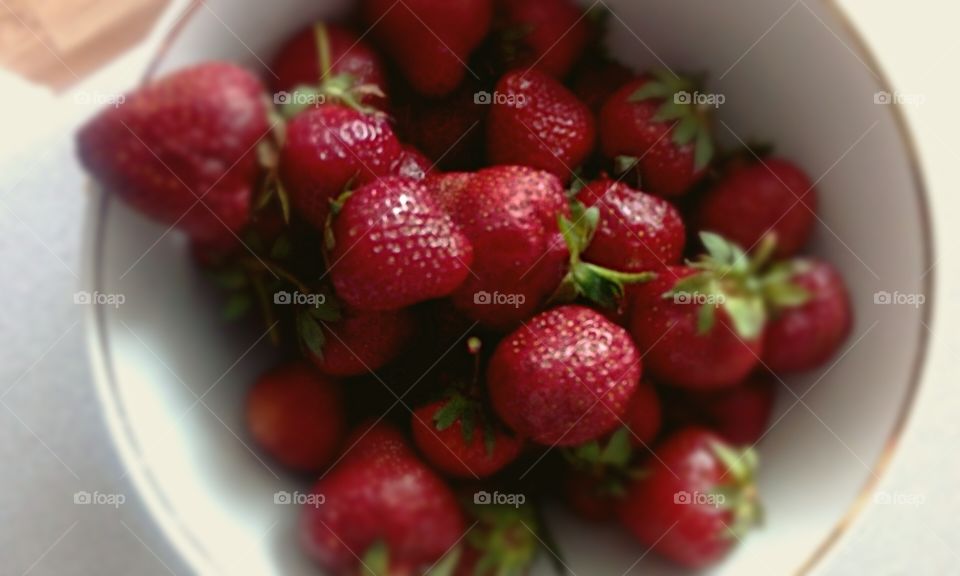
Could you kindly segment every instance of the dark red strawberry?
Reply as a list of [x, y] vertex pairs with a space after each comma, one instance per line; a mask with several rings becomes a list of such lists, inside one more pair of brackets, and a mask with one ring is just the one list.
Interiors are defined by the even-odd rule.
[[145, 215], [166, 225], [175, 225], [202, 243], [219, 243], [238, 232], [249, 220], [252, 191], [258, 174], [257, 144], [270, 135], [263, 85], [252, 73], [231, 64], [214, 62], [182, 70], [152, 83], [129, 95], [123, 103], [102, 112], [82, 128], [78, 136], [79, 155], [84, 165], [105, 188]]
[[585, 260], [619, 271], [630, 272], [656, 271], [669, 265], [679, 263], [683, 254], [686, 235], [684, 224], [678, 210], [665, 200], [645, 194], [624, 184], [606, 178], [587, 185], [576, 196], [587, 208], [596, 206], [600, 212], [599, 224], [590, 244], [583, 256]]
[[246, 420], [251, 436], [269, 455], [285, 466], [297, 471], [309, 472], [318, 471], [331, 462], [341, 447], [346, 428], [341, 390], [338, 383], [316, 372], [306, 363], [298, 362], [280, 367], [261, 376], [247, 397]]
[[398, 115], [399, 130], [405, 141], [409, 141], [445, 170], [477, 169], [483, 163], [485, 140], [485, 123], [490, 106], [478, 102], [479, 89], [472, 83], [468, 83], [446, 98], [425, 100], [416, 96]]
[[660, 196], [675, 197], [683, 195], [704, 176], [714, 154], [714, 147], [711, 135], [708, 108], [693, 103], [693, 95], [697, 93], [697, 85], [668, 71], [660, 71], [651, 76], [642, 77], [622, 87], [605, 104], [600, 115], [600, 136], [604, 155], [618, 164], [618, 171], [636, 171], [644, 190]]
[[641, 371], [640, 355], [625, 330], [611, 323], [596, 311], [580, 306], [563, 306], [538, 315], [499, 344], [489, 364], [487, 382], [494, 408], [505, 423], [522, 436], [545, 445], [575, 446], [604, 436], [618, 425], [639, 382]]
[[396, 310], [381, 312], [368, 312], [346, 308], [339, 319], [321, 324], [322, 341], [310, 348], [309, 357], [321, 372], [334, 376], [355, 376], [378, 370], [398, 357], [410, 343], [416, 332], [416, 316], [408, 310]]
[[695, 220], [700, 229], [717, 233], [747, 248], [758, 244], [766, 234], [776, 233], [777, 243], [776, 256], [781, 259], [793, 256], [806, 246], [816, 224], [817, 195], [812, 182], [802, 169], [787, 161], [775, 157], [754, 162], [736, 162], [703, 197], [697, 208]]
[[522, 442], [505, 431], [498, 430], [495, 423], [485, 415], [477, 400], [459, 394], [455, 394], [448, 399], [430, 404], [415, 411], [412, 423], [414, 442], [427, 460], [438, 470], [453, 477], [483, 478], [496, 473], [515, 460], [520, 454]]
[[834, 356], [851, 331], [853, 319], [849, 296], [844, 280], [837, 270], [828, 263], [814, 260], [802, 260], [788, 265], [794, 283], [808, 292], [809, 300], [803, 305], [774, 312], [774, 316], [767, 329], [763, 358], [766, 365], [774, 372], [784, 374], [811, 370], [820, 366]]
[[328, 230], [328, 259], [330, 271], [337, 293], [348, 306], [367, 311], [397, 310], [416, 303], [450, 295], [469, 276], [474, 252], [471, 244], [421, 182], [394, 177], [388, 177], [360, 188], [342, 199]]
[[303, 110], [302, 104], [312, 96], [323, 96], [324, 102], [337, 102], [357, 108], [368, 106], [382, 110], [388, 105], [384, 92], [387, 85], [385, 73], [379, 57], [374, 50], [352, 32], [341, 26], [318, 22], [292, 38], [281, 50], [273, 62], [272, 67], [275, 77], [272, 83], [275, 103], [291, 106], [295, 109]]
[[392, 168], [392, 175], [419, 181], [425, 180], [432, 170], [432, 162], [428, 159], [417, 149], [409, 146], [405, 146], [401, 155], [395, 162]]
[[776, 385], [771, 378], [755, 374], [742, 384], [730, 389], [705, 392], [697, 392], [687, 396], [685, 402], [694, 405], [698, 415], [698, 422], [714, 431], [732, 445], [741, 446], [751, 445], [759, 441], [766, 431], [774, 405]]
[[454, 214], [456, 210], [456, 204], [458, 199], [473, 177], [473, 173], [461, 172], [453, 172], [445, 173], [435, 172], [430, 174], [424, 182], [430, 192], [438, 201], [446, 212]]
[[754, 481], [757, 463], [756, 454], [750, 450], [742, 452], [736, 451], [711, 432], [697, 428], [687, 428], [672, 436], [656, 449], [656, 458], [649, 459], [649, 472], [635, 481], [618, 507], [620, 520], [642, 545], [685, 568], [700, 569], [714, 564], [724, 557], [761, 520], [762, 512]]
[[596, 138], [595, 122], [591, 111], [559, 82], [541, 72], [534, 70], [518, 70], [506, 74], [496, 85], [487, 124], [487, 156], [492, 164], [527, 166], [547, 171], [567, 181], [592, 152]]
[[304, 508], [302, 540], [306, 550], [321, 566], [335, 574], [359, 574], [362, 566], [376, 574], [401, 576], [417, 573], [441, 559], [464, 535], [464, 520], [454, 495], [442, 480], [417, 459], [398, 431], [386, 425], [378, 425], [365, 430], [358, 430], [346, 444], [349, 448], [342, 460], [313, 487], [314, 503], [308, 503]]
[[580, 58], [591, 38], [590, 20], [581, 8], [569, 0], [498, 0], [497, 7], [499, 14], [500, 48], [506, 64], [513, 68], [533, 68], [559, 79], [565, 78]]
[[616, 92], [625, 85], [635, 79], [635, 74], [629, 69], [619, 63], [607, 60], [592, 61], [587, 65], [582, 66], [574, 79], [573, 90], [577, 97], [595, 113], [599, 114], [603, 106], [610, 98]]
[[616, 518], [616, 511], [617, 499], [616, 495], [605, 487], [600, 479], [588, 473], [574, 470], [567, 473], [563, 480], [563, 487], [564, 501], [578, 517], [589, 522], [602, 523]]
[[557, 216], [569, 213], [562, 183], [550, 174], [523, 167], [493, 167], [479, 172], [464, 180], [457, 176], [445, 176], [432, 187], [473, 245], [475, 255], [471, 274], [452, 297], [456, 307], [470, 317], [492, 328], [509, 330], [536, 312], [556, 290], [564, 276], [570, 256], [557, 224]]
[[492, 22], [492, 0], [460, 0], [453, 2], [442, 0], [406, 0], [400, 3], [389, 0], [363, 0], [362, 5], [363, 15], [376, 37], [397, 64], [406, 79], [417, 92], [425, 96], [442, 96], [453, 92], [470, 72], [467, 63], [472, 53], [486, 37]]
[[317, 108], [312, 108], [292, 120], [287, 127], [286, 140], [280, 156], [280, 176], [294, 206], [304, 218], [318, 228], [323, 228], [330, 210], [330, 203], [340, 196], [349, 185], [360, 186], [391, 173], [403, 150], [386, 120], [376, 116], [367, 115], [343, 106], [327, 105]]
[[656, 439], [661, 427], [662, 418], [660, 401], [653, 385], [647, 381], [640, 382], [623, 418], [624, 423], [630, 432], [629, 436], [632, 443], [636, 446], [648, 446]]

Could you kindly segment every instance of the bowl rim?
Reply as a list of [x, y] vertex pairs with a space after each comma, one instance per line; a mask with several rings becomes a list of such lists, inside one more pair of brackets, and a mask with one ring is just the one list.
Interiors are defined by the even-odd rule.
[[[95, 387], [112, 442], [129, 474], [153, 521], [159, 525], [164, 536], [189, 567], [203, 575], [221, 572], [201, 541], [184, 525], [156, 479], [143, 464], [142, 450], [131, 433], [131, 427], [122, 403], [113, 364], [105, 313], [102, 307], [88, 307], [85, 319], [89, 358]], [[923, 330], [904, 398], [883, 448], [871, 467], [874, 473], [867, 478], [852, 501], [828, 533], [796, 571], [797, 576], [811, 574], [833, 554], [872, 500], [872, 494], [887, 475], [894, 457], [915, 410], [916, 402], [925, 375], [932, 332]], [[907, 116], [899, 106], [889, 106], [901, 144], [905, 149], [913, 183], [918, 196], [923, 237], [924, 267], [929, 270], [923, 280], [923, 289], [929, 300], [923, 311], [923, 322], [933, 329], [938, 271], [935, 266], [937, 250], [929, 191], [916, 139]], [[89, 179], [88, 186], [92, 199], [85, 214], [84, 251], [85, 289], [95, 290], [102, 286], [106, 237], [105, 219], [112, 200]], [[840, 5], [840, 0], [818, 0], [831, 13], [852, 42], [851, 49], [875, 72], [880, 89], [893, 93], [894, 89], [890, 78], [846, 9]], [[165, 34], [147, 65], [138, 85], [143, 86], [153, 78], [170, 50], [205, 0], [191, 0]]]

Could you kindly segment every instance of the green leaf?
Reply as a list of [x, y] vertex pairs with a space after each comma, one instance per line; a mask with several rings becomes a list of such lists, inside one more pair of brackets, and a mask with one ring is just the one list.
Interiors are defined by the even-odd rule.
[[283, 183], [278, 178], [276, 182], [276, 193], [281, 205], [282, 215], [286, 224], [290, 224], [291, 214], [289, 195]]
[[326, 337], [320, 324], [314, 317], [307, 313], [299, 313], [297, 316], [297, 327], [299, 336], [301, 341], [308, 350], [315, 355], [322, 358], [323, 354], [323, 349], [326, 342]]
[[787, 283], [768, 284], [764, 291], [764, 295], [768, 303], [777, 308], [782, 309], [802, 306], [808, 302], [812, 296], [809, 291], [798, 285], [787, 282]]
[[241, 318], [247, 314], [254, 304], [254, 300], [248, 292], [231, 294], [224, 305], [222, 313], [225, 320], [232, 321]]
[[467, 407], [467, 400], [459, 394], [455, 394], [435, 413], [433, 418], [435, 427], [438, 431], [446, 430], [462, 417]]
[[652, 119], [653, 122], [665, 122], [679, 120], [689, 116], [691, 112], [691, 106], [688, 104], [681, 104], [671, 99], [662, 106], [659, 109]]
[[718, 262], [726, 264], [732, 263], [733, 259], [733, 245], [721, 236], [715, 233], [703, 231], [699, 234], [701, 241], [711, 257]]
[[674, 131], [673, 142], [678, 146], [685, 146], [691, 143], [697, 137], [700, 126], [698, 119], [694, 116], [687, 116], [681, 119]]
[[331, 296], [327, 295], [323, 304], [309, 307], [306, 310], [311, 317], [320, 322], [338, 322], [342, 319], [342, 315], [339, 302]]
[[633, 170], [638, 166], [640, 162], [639, 158], [631, 156], [617, 156], [614, 161], [614, 169], [617, 174], [624, 174]]
[[727, 296], [722, 305], [730, 317], [735, 331], [742, 339], [749, 341], [754, 340], [760, 336], [766, 321], [766, 312], [762, 298], [750, 296]]
[[425, 573], [424, 576], [455, 576], [462, 554], [462, 548], [459, 546], [450, 551]]
[[289, 258], [293, 250], [293, 245], [290, 238], [286, 235], [281, 235], [274, 243], [271, 249], [270, 258], [277, 260], [285, 260]]
[[652, 99], [657, 99], [672, 98], [674, 92], [672, 88], [662, 83], [654, 81], [648, 81], [630, 96], [628, 101], [633, 103], [640, 102]]
[[369, 547], [364, 554], [362, 560], [362, 572], [363, 576], [390, 576], [389, 567], [389, 550], [387, 544], [381, 540]]
[[704, 335], [709, 333], [715, 325], [716, 319], [716, 312], [717, 308], [715, 305], [708, 303], [704, 303], [698, 311], [697, 324], [699, 334]]
[[694, 154], [695, 156], [695, 169], [699, 171], [710, 165], [715, 153], [715, 148], [712, 139], [708, 130], [701, 130], [697, 136]]
[[616, 431], [610, 438], [600, 457], [600, 463], [616, 466], [626, 466], [632, 455], [631, 431], [624, 427]]

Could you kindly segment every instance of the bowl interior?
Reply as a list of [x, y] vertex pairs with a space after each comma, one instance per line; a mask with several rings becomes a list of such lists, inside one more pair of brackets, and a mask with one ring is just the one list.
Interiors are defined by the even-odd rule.
[[[817, 180], [822, 208], [812, 252], [843, 269], [851, 289], [858, 322], [846, 349], [831, 367], [787, 381], [780, 391], [774, 424], [760, 445], [763, 466], [760, 482], [767, 506], [767, 525], [748, 539], [716, 573], [794, 573], [814, 556], [866, 485], [876, 477], [878, 462], [906, 407], [922, 354], [924, 311], [913, 306], [875, 305], [876, 292], [924, 293], [926, 273], [932, 263], [926, 228], [925, 206], [906, 142], [890, 106], [875, 105], [874, 95], [883, 86], [836, 11], [827, 4], [793, 2], [608, 0], [612, 52], [639, 70], [653, 66], [710, 71], [709, 91], [726, 96], [718, 111], [720, 138], [730, 145], [755, 138], [776, 143], [778, 153], [797, 161]], [[305, 490], [309, 484], [256, 455], [242, 425], [243, 394], [272, 356], [259, 327], [228, 325], [220, 320], [217, 296], [191, 262], [183, 238], [145, 220], [113, 200], [104, 199], [91, 214], [92, 290], [126, 295], [120, 309], [97, 308], [92, 325], [99, 384], [117, 442], [152, 512], [199, 574], [317, 574], [296, 548], [296, 506], [275, 505], [274, 492]], [[264, 72], [281, 40], [316, 18], [334, 16], [349, 8], [350, 1], [280, 0], [269, 2], [211, 0], [193, 10], [158, 64], [161, 73], [198, 61], [225, 57]], [[572, 572], [582, 574], [669, 574], [672, 570], [616, 529], [579, 525], [558, 509], [549, 513]], [[545, 561], [536, 573], [551, 573]]]

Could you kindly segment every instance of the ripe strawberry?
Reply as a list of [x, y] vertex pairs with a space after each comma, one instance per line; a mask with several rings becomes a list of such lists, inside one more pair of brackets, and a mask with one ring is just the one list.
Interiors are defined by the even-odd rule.
[[777, 242], [776, 257], [788, 258], [799, 252], [808, 242], [816, 222], [817, 194], [810, 179], [799, 167], [785, 160], [773, 158], [757, 162], [737, 163], [705, 194], [697, 209], [695, 220], [699, 228], [720, 234], [744, 246], [753, 246], [769, 233], [776, 234]]
[[600, 134], [603, 152], [606, 157], [616, 161], [620, 171], [637, 171], [644, 190], [660, 196], [675, 197], [683, 195], [704, 176], [714, 154], [708, 113], [705, 108], [685, 101], [697, 91], [695, 84], [668, 71], [660, 71], [651, 76], [643, 77], [622, 87], [604, 105], [600, 115]]
[[364, 18], [371, 25], [373, 33], [396, 62], [406, 79], [417, 92], [425, 96], [443, 96], [456, 90], [468, 72], [467, 61], [486, 36], [492, 23], [492, 0], [461, 0], [454, 2], [439, 0], [407, 0], [399, 4], [391, 0], [363, 0], [362, 7]]
[[78, 141], [80, 158], [85, 167], [105, 188], [148, 217], [167, 225], [175, 225], [201, 243], [217, 243], [239, 231], [249, 220], [252, 189], [258, 173], [256, 145], [269, 134], [269, 128], [263, 86], [253, 74], [232, 64], [215, 62], [200, 65], [171, 74], [129, 95], [123, 104], [103, 111], [80, 130]]
[[[318, 22], [292, 38], [280, 51], [272, 65], [275, 76], [272, 85], [275, 95], [275, 102], [279, 103], [276, 95], [295, 92], [322, 95], [326, 102], [334, 101], [357, 108], [370, 107], [383, 110], [388, 106], [384, 91], [387, 84], [385, 71], [379, 57], [373, 49], [351, 31], [341, 26]], [[289, 104], [300, 111], [305, 107], [294, 101]]]
[[631, 400], [623, 419], [626, 426], [630, 432], [629, 437], [634, 446], [643, 446], [651, 444], [657, 437], [661, 427], [662, 418], [660, 401], [653, 385], [647, 381], [641, 381], [634, 395]]
[[600, 222], [589, 246], [583, 255], [584, 259], [602, 266], [625, 272], [637, 272], [654, 271], [679, 262], [683, 254], [686, 235], [684, 224], [678, 210], [669, 202], [633, 189], [626, 185], [605, 178], [587, 185], [576, 196], [587, 208], [595, 206], [600, 210]]
[[617, 508], [621, 521], [642, 544], [683, 567], [693, 569], [704, 568], [720, 560], [759, 522], [762, 513], [754, 482], [757, 459], [753, 451], [737, 452], [715, 435], [703, 429], [687, 428], [672, 436], [656, 449], [657, 458], [649, 460], [649, 472], [635, 481]]
[[575, 446], [603, 436], [615, 428], [626, 411], [641, 375], [641, 358], [626, 331], [606, 320], [601, 314], [582, 306], [563, 306], [538, 315], [499, 344], [489, 364], [487, 380], [494, 409], [505, 423], [522, 436], [545, 445]]
[[497, 6], [501, 20], [499, 24], [500, 30], [501, 50], [506, 64], [512, 68], [533, 68], [558, 79], [565, 78], [580, 58], [591, 38], [590, 23], [582, 9], [569, 0], [498, 0]]
[[477, 400], [455, 393], [449, 399], [433, 403], [416, 410], [412, 422], [414, 442], [429, 463], [442, 472], [455, 477], [466, 477], [482, 478], [495, 474], [516, 459], [521, 452], [522, 442], [506, 432], [497, 429], [495, 423], [485, 416]]
[[325, 105], [318, 108], [309, 109], [292, 120], [287, 127], [286, 140], [280, 155], [280, 175], [294, 206], [308, 222], [322, 229], [329, 214], [331, 202], [340, 196], [350, 184], [359, 186], [391, 173], [394, 165], [403, 154], [403, 150], [389, 125], [383, 118], [367, 115], [343, 106]]
[[596, 523], [608, 522], [616, 517], [617, 498], [614, 493], [604, 487], [602, 481], [588, 473], [574, 470], [567, 473], [563, 479], [563, 487], [564, 503], [580, 518], [589, 522]]
[[848, 292], [843, 279], [837, 270], [827, 263], [813, 260], [801, 260], [790, 265], [793, 282], [809, 293], [810, 297], [806, 303], [800, 306], [775, 312], [767, 330], [763, 358], [766, 365], [774, 372], [784, 374], [811, 370], [825, 363], [836, 353], [851, 331], [853, 318]]
[[[469, 519], [476, 522], [465, 537], [454, 575], [459, 576], [518, 576], [529, 574], [539, 551], [541, 541], [550, 537], [544, 533], [534, 505], [528, 501], [518, 505], [476, 502], [476, 497], [483, 491], [476, 491], [468, 496], [473, 502], [468, 501], [467, 508]], [[446, 574], [438, 569], [437, 574]]]
[[331, 376], [355, 376], [378, 370], [398, 357], [402, 353], [416, 333], [416, 320], [414, 314], [408, 310], [396, 310], [380, 312], [370, 312], [346, 308], [341, 317], [334, 322], [324, 322], [320, 333], [322, 341], [308, 348], [308, 356], [320, 371]]
[[460, 90], [440, 100], [416, 98], [402, 109], [398, 117], [399, 130], [405, 141], [409, 141], [445, 170], [462, 170], [478, 168], [483, 160], [485, 140], [485, 123], [490, 106], [478, 104], [475, 99], [478, 89], [471, 83], [467, 83]]
[[419, 181], [425, 180], [432, 170], [432, 163], [420, 151], [413, 147], [409, 146], [405, 146], [400, 156], [394, 163], [392, 167], [392, 175]]
[[612, 95], [625, 85], [634, 80], [635, 76], [632, 71], [619, 63], [607, 60], [592, 61], [587, 65], [582, 66], [574, 80], [573, 90], [577, 97], [598, 116], [604, 104], [610, 99]]
[[590, 110], [559, 82], [541, 72], [534, 70], [517, 70], [504, 75], [496, 85], [496, 94], [501, 101], [492, 103], [487, 124], [487, 152], [489, 161], [493, 164], [527, 166], [551, 172], [565, 181], [569, 180], [574, 170], [582, 164], [592, 152], [596, 138], [595, 122]]
[[395, 177], [389, 177], [364, 186], [340, 200], [328, 231], [328, 258], [331, 274], [337, 293], [347, 305], [361, 310], [376, 311], [400, 309], [416, 303], [450, 295], [469, 275], [474, 251], [470, 242], [442, 209], [422, 183]]
[[775, 384], [771, 378], [759, 375], [754, 375], [741, 385], [730, 389], [696, 393], [685, 400], [697, 407], [701, 423], [721, 436], [732, 445], [751, 445], [760, 440], [766, 431], [774, 405], [775, 395]]
[[457, 200], [473, 177], [473, 173], [461, 172], [456, 172], [442, 173], [436, 172], [429, 175], [424, 182], [430, 192], [441, 205], [443, 209], [452, 215], [455, 215]]
[[255, 441], [271, 456], [285, 466], [296, 471], [309, 472], [320, 470], [331, 462], [340, 448], [346, 428], [341, 390], [338, 383], [317, 373], [306, 363], [299, 362], [279, 367], [261, 376], [248, 395], [246, 410], [247, 427]]
[[464, 531], [464, 520], [454, 495], [442, 480], [417, 459], [399, 432], [391, 427], [383, 424], [356, 432], [346, 445], [353, 446], [333, 469], [316, 483], [313, 492], [324, 503], [304, 507], [302, 541], [306, 550], [321, 566], [335, 574], [360, 574], [361, 560], [374, 574], [404, 575], [418, 573], [438, 560], [461, 539]]

